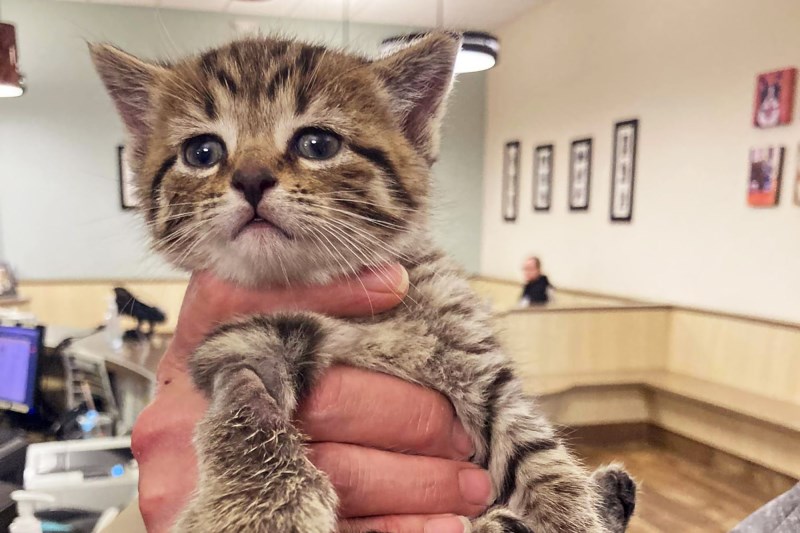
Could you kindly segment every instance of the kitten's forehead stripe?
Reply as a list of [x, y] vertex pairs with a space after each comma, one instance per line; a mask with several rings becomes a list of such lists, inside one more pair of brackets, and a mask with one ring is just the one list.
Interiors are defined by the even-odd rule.
[[154, 176], [152, 183], [150, 192], [151, 204], [151, 212], [152, 216], [155, 216], [161, 185], [166, 174], [175, 164], [177, 160], [177, 156], [174, 155], [169, 157], [163, 162]]
[[395, 199], [410, 208], [416, 208], [417, 204], [399, 178], [394, 167], [386, 153], [382, 150], [378, 148], [361, 146], [355, 143], [350, 143], [349, 146], [355, 153], [368, 160], [377, 166], [382, 170], [387, 181], [387, 186]]
[[224, 69], [221, 68], [216, 71], [216, 76], [217, 80], [221, 86], [225, 88], [231, 95], [236, 96], [238, 92], [238, 87], [232, 78]]
[[213, 120], [217, 119], [217, 113], [216, 104], [213, 96], [210, 90], [206, 89], [203, 94], [204, 104], [204, 110], [206, 115], [208, 119]]
[[283, 64], [276, 72], [267, 86], [266, 92], [269, 100], [274, 101], [278, 90], [283, 86], [288, 79], [291, 73], [292, 65], [288, 64]]

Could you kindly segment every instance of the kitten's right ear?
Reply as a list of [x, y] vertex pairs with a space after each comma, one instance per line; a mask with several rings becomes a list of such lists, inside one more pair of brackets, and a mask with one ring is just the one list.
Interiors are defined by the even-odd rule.
[[147, 116], [151, 103], [152, 90], [157, 78], [165, 69], [160, 66], [147, 63], [119, 49], [107, 44], [90, 43], [89, 48], [94, 65], [114, 103], [129, 133], [136, 139], [140, 139], [150, 134], [150, 127]]

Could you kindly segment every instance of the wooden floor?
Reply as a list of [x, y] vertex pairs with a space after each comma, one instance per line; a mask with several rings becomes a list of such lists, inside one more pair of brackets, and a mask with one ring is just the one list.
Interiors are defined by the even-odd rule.
[[742, 478], [694, 461], [671, 451], [646, 443], [632, 443], [623, 445], [599, 447], [581, 445], [576, 447], [576, 451], [590, 467], [615, 461], [622, 461], [639, 483], [639, 488], [636, 512], [628, 530], [631, 533], [724, 533], [762, 505], [779, 494], [780, 490], [759, 487], [743, 482]]

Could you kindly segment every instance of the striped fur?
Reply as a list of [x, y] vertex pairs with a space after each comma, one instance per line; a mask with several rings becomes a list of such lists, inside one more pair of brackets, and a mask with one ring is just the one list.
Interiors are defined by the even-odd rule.
[[[431, 241], [427, 230], [430, 166], [438, 154], [438, 129], [460, 40], [451, 33], [435, 33], [385, 58], [372, 60], [294, 41], [261, 38], [239, 41], [171, 65], [146, 63], [109, 46], [92, 46], [93, 59], [128, 129], [140, 195], [155, 247], [179, 267], [208, 270], [247, 285], [314, 283], [397, 260], [407, 268], [412, 286], [401, 306], [382, 315], [347, 321], [306, 313], [248, 318], [219, 327], [192, 356], [190, 366], [195, 384], [211, 398], [210, 410], [195, 435], [201, 471], [198, 490], [175, 526], [178, 531], [241, 531], [333, 533], [336, 519], [336, 496], [327, 478], [306, 459], [301, 435], [291, 423], [293, 411], [323, 370], [336, 362], [382, 372], [437, 390], [449, 398], [475, 444], [474, 462], [489, 470], [497, 494], [493, 507], [471, 525], [474, 533], [616, 533], [624, 530], [634, 507], [635, 485], [620, 467], [609, 467], [591, 476], [580, 467], [523, 389], [494, 334], [490, 313], [469, 288], [464, 275]], [[295, 145], [308, 127], [340, 138], [342, 149], [327, 160], [308, 160]], [[189, 165], [184, 154], [186, 143], [200, 135], [224, 142], [224, 156], [208, 168]], [[255, 168], [275, 183], [253, 207], [232, 185], [238, 170]], [[247, 223], [256, 214], [276, 229], [247, 231]]]

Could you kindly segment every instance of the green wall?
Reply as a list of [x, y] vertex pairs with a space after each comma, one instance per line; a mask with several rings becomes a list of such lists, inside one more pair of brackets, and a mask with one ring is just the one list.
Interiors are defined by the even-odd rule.
[[[14, 265], [20, 279], [65, 279], [174, 277], [180, 275], [148, 251], [144, 230], [136, 216], [119, 208], [116, 147], [123, 139], [123, 129], [93, 70], [86, 49], [86, 41], [110, 41], [134, 53], [149, 57], [175, 57], [225, 41], [235, 36], [231, 23], [238, 17], [222, 14], [36, 0], [2, 0], [2, 18], [17, 25], [21, 69], [27, 77], [28, 90], [21, 99], [0, 99], [0, 256]], [[446, 119], [441, 158], [435, 169], [435, 187], [438, 206], [434, 214], [434, 233], [441, 244], [468, 270], [475, 272], [479, 266], [485, 93], [483, 73], [460, 76]], [[259, 21], [262, 30], [342, 45], [340, 23], [247, 17]], [[373, 53], [382, 38], [408, 28], [355, 24], [350, 29], [350, 47]]]

